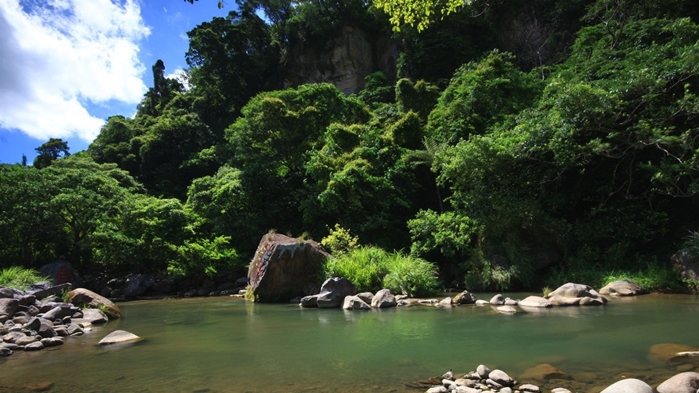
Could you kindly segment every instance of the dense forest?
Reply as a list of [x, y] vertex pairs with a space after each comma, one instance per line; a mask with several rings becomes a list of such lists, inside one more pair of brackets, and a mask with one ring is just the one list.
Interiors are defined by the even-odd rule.
[[[474, 1], [414, 27], [361, 0], [239, 0], [226, 18], [216, 18], [189, 31], [188, 83], [165, 77], [165, 65], [160, 60], [152, 66], [153, 82], [133, 118], [111, 116], [87, 150], [71, 155], [65, 142], [55, 138], [40, 146], [34, 164], [0, 165], [0, 267], [19, 265], [32, 268], [60, 259], [70, 261], [80, 272], [157, 273], [203, 278], [227, 271], [244, 272], [261, 236], [269, 231], [316, 239], [338, 253], [359, 247], [371, 247], [427, 260], [439, 271], [440, 286], [474, 289], [539, 289], [575, 280], [594, 285], [610, 277], [640, 277], [655, 290], [683, 290], [694, 286], [673, 271], [670, 256], [698, 241], [699, 217], [699, 10], [694, 1], [566, 0]], [[330, 83], [309, 83], [290, 77], [301, 47], [322, 52], [337, 43], [333, 38], [349, 26], [397, 50], [395, 64], [375, 67], [355, 93], [346, 94]], [[213, 6], [202, 1], [192, 7]]]

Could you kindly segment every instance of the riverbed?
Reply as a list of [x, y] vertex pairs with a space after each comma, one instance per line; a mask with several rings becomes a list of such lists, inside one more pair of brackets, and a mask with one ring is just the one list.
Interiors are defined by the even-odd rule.
[[[638, 377], [653, 385], [680, 371], [699, 370], [694, 364], [675, 365], [649, 358], [650, 346], [662, 343], [675, 343], [699, 347], [699, 298], [695, 295], [646, 295], [634, 298], [612, 299], [606, 306], [553, 308], [531, 313], [521, 311], [514, 315], [499, 314], [489, 307], [461, 306], [444, 309], [423, 306], [365, 311], [345, 311], [338, 309], [300, 309], [297, 305], [277, 304], [257, 304], [229, 297], [152, 300], [118, 303], [125, 317], [100, 327], [81, 337], [68, 338], [63, 346], [36, 352], [17, 352], [8, 358], [0, 359], [0, 391], [21, 392], [44, 383], [53, 392], [342, 392], [417, 392], [414, 382], [454, 369], [455, 374], [474, 370], [480, 364], [504, 370], [516, 378], [527, 369], [542, 363], [548, 363], [569, 374], [574, 380], [551, 382], [575, 391], [593, 391], [623, 377]], [[116, 329], [127, 330], [145, 338], [142, 342], [124, 346], [100, 347], [95, 344], [107, 334]], [[523, 298], [529, 294], [508, 294], [514, 298]], [[479, 294], [478, 298], [489, 299], [492, 294]]]

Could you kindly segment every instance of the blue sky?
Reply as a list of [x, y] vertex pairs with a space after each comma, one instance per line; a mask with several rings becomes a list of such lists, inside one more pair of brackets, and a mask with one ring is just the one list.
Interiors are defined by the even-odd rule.
[[227, 1], [223, 9], [218, 9], [216, 0], [200, 0], [192, 5], [182, 0], [0, 0], [0, 163], [18, 163], [25, 154], [30, 164], [36, 155], [35, 149], [50, 138], [61, 138], [68, 141], [71, 153], [85, 149], [98, 133], [106, 118], [112, 115], [132, 116], [143, 95], [152, 84], [152, 65], [159, 59], [164, 60], [166, 74], [171, 75], [187, 67], [184, 57], [188, 44], [186, 33], [201, 23], [218, 16], [224, 16], [235, 7], [234, 1]]

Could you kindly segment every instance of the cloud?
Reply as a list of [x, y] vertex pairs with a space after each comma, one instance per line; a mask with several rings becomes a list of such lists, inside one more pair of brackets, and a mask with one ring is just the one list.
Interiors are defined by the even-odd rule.
[[141, 79], [145, 69], [138, 59], [138, 42], [151, 33], [144, 23], [136, 0], [1, 0], [0, 5], [0, 128], [16, 129], [38, 139], [77, 137], [89, 142], [99, 133], [103, 120], [90, 114], [87, 108], [91, 105], [98, 105], [114, 100], [129, 104], [138, 103], [147, 89]]
[[185, 89], [185, 90], [189, 90], [191, 86], [189, 82], [189, 73], [181, 68], [177, 68], [171, 73], [165, 76], [166, 78], [170, 79], [174, 79], [181, 83]]

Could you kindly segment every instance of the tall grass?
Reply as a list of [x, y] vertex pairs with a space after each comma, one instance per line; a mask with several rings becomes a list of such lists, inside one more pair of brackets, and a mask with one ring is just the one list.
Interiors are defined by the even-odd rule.
[[347, 252], [337, 258], [328, 260], [325, 269], [326, 277], [344, 277], [351, 281], [357, 288], [361, 292], [369, 291], [374, 292], [383, 288], [391, 289], [393, 293], [400, 293], [412, 296], [423, 296], [431, 294], [438, 288], [437, 271], [433, 264], [422, 259], [404, 255], [400, 253], [390, 253], [378, 248], [365, 246]]
[[653, 292], [683, 292], [689, 289], [687, 283], [683, 282], [680, 276], [672, 267], [663, 265], [656, 263], [648, 263], [645, 267], [640, 269], [622, 268], [611, 269], [596, 265], [594, 266], [571, 268], [560, 268], [550, 271], [545, 279], [545, 284], [555, 288], [567, 282], [574, 282], [589, 285], [597, 289], [601, 288], [612, 282], [620, 280], [631, 280], [647, 290]]
[[0, 271], [0, 286], [9, 287], [23, 290], [35, 283], [41, 281], [50, 281], [50, 278], [40, 275], [37, 271], [16, 266], [13, 266]]

